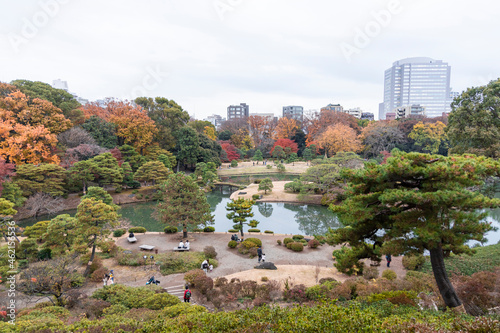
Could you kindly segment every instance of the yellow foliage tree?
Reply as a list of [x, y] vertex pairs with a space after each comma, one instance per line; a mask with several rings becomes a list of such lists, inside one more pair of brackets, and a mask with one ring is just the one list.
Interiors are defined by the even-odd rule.
[[215, 130], [216, 129], [210, 126], [205, 126], [204, 129], [204, 134], [212, 140], [215, 141], [217, 138]]
[[329, 127], [320, 135], [318, 139], [318, 143], [325, 149], [325, 154], [326, 154], [331, 156], [339, 152], [359, 152], [363, 147], [360, 141], [357, 137], [355, 130], [350, 127], [340, 123], [338, 123]]
[[422, 152], [434, 154], [438, 152], [441, 144], [447, 137], [445, 131], [446, 125], [438, 120], [436, 123], [429, 123], [425, 124], [422, 122], [417, 123], [413, 128], [412, 132], [408, 135], [411, 139], [415, 140], [415, 145], [422, 148]]
[[298, 128], [298, 124], [296, 120], [290, 118], [284, 117], [280, 119], [279, 120], [274, 134], [274, 138], [275, 140], [284, 139], [290, 139], [294, 136], [296, 131]]

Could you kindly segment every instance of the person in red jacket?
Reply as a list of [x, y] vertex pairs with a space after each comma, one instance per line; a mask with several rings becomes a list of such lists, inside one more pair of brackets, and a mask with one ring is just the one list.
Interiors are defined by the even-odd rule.
[[188, 302], [189, 304], [191, 296], [191, 292], [186, 284], [184, 294], [184, 302]]

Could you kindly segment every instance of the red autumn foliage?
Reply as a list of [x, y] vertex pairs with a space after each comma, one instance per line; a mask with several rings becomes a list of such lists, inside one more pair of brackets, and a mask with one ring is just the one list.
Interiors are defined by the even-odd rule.
[[298, 151], [298, 146], [296, 142], [292, 140], [288, 139], [278, 139], [274, 144], [270, 152], [271, 156], [276, 146], [281, 146], [286, 153], [286, 148], [288, 147], [290, 148], [292, 153], [297, 153]]
[[223, 161], [224, 162], [231, 162], [232, 160], [236, 160], [240, 158], [240, 156], [237, 152], [236, 148], [234, 145], [227, 141], [220, 141], [221, 146], [224, 151], [226, 152], [227, 156], [227, 160]]

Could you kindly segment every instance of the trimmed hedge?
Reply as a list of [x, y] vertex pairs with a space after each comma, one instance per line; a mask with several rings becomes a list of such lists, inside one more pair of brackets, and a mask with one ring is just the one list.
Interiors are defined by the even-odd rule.
[[274, 232], [270, 230], [265, 230], [265, 232], [263, 233], [270, 234], [274, 234]]
[[294, 242], [295, 241], [291, 238], [286, 238], [283, 240], [283, 244], [286, 246], [290, 243]]
[[142, 227], [133, 227], [129, 229], [128, 232], [137, 233], [145, 233], [147, 232], [146, 228]]
[[248, 232], [252, 232], [259, 233], [260, 231], [260, 229], [248, 229]]
[[[289, 248], [294, 251], [296, 252], [300, 252], [303, 251], [304, 247], [304, 245], [300, 242], [293, 242], [288, 244], [291, 246]], [[288, 245], [287, 246], [288, 248]]]
[[120, 237], [126, 233], [126, 230], [124, 229], [117, 229], [119, 230], [114, 230], [113, 233], [113, 237]]
[[168, 226], [164, 228], [164, 232], [170, 234], [176, 233], [178, 232], [178, 228], [174, 226]]
[[215, 230], [215, 228], [211, 226], [208, 226], [204, 228], [203, 231], [206, 232], [214, 232]]
[[245, 241], [248, 241], [254, 243], [258, 248], [258, 246], [262, 246], [262, 241], [260, 239], [256, 238], [246, 238]]
[[238, 244], [237, 241], [231, 240], [230, 242], [229, 240], [228, 247], [231, 248], [236, 248]]

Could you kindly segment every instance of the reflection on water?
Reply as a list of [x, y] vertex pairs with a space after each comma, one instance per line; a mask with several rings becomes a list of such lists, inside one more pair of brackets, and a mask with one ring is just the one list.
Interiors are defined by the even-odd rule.
[[[262, 231], [270, 230], [276, 233], [312, 235], [317, 234], [323, 234], [330, 228], [335, 229], [341, 226], [339, 219], [325, 207], [312, 205], [300, 205], [284, 203], [258, 203], [253, 207], [254, 218], [261, 223], [256, 227]], [[149, 231], [163, 231], [165, 226], [151, 217], [157, 202], [147, 202], [121, 206], [119, 213], [133, 225], [145, 227]], [[226, 218], [226, 205], [229, 201], [229, 190], [222, 191], [217, 190], [207, 194], [207, 199], [215, 216], [215, 230], [221, 232], [225, 232], [233, 227], [232, 221]], [[487, 219], [495, 227], [500, 227], [500, 208], [491, 211]], [[499, 243], [500, 239], [500, 231], [493, 231], [486, 234], [487, 242], [483, 245]], [[21, 221], [19, 225], [23, 227], [32, 225], [38, 221], [47, 220], [51, 218], [46, 216]], [[76, 210], [61, 212], [74, 216]], [[500, 191], [494, 196], [500, 199]]]

